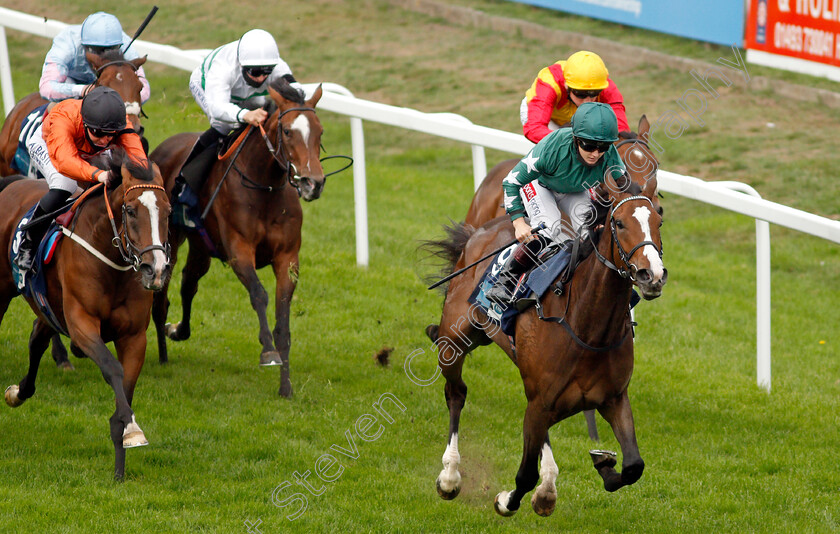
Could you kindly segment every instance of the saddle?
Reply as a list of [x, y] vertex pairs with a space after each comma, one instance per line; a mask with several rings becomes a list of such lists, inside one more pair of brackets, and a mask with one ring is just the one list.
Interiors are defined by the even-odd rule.
[[12, 161], [10, 163], [11, 167], [20, 174], [33, 178], [45, 178], [32, 164], [31, 160], [27, 147], [27, 143], [34, 133], [42, 124], [48, 104], [45, 104], [36, 108], [27, 115], [22, 122], [17, 148]]

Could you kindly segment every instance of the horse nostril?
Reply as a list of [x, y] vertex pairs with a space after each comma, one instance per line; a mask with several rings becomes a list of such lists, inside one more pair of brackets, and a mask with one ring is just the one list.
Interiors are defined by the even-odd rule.
[[636, 280], [642, 283], [649, 283], [652, 278], [652, 272], [648, 269], [641, 269], [636, 272]]
[[154, 269], [151, 265], [147, 263], [144, 263], [140, 265], [139, 270], [141, 274], [144, 278], [152, 277], [154, 273]]

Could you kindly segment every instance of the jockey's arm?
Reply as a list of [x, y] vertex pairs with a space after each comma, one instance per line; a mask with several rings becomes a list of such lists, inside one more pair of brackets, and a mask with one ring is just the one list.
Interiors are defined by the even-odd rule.
[[607, 88], [603, 90], [600, 96], [599, 101], [610, 105], [616, 115], [619, 132], [631, 131], [627, 118], [622, 94], [612, 80], [609, 80], [609, 84]]
[[43, 135], [52, 163], [59, 173], [69, 178], [79, 181], [96, 182], [99, 174], [106, 172], [91, 165], [82, 159], [75, 142], [75, 135], [78, 130], [76, 122], [81, 120], [80, 113], [68, 113], [68, 107], [59, 103], [45, 118], [42, 128]]
[[548, 125], [551, 120], [551, 116], [559, 96], [554, 88], [538, 79], [535, 85], [535, 96], [527, 103], [528, 111], [528, 117], [526, 122], [523, 126], [523, 132], [526, 138], [534, 143], [538, 143], [543, 138], [551, 132], [551, 130]]

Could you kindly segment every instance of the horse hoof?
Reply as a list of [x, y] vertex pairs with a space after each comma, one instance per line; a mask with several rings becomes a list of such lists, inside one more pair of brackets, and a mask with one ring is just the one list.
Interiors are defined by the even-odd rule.
[[181, 332], [181, 324], [180, 322], [176, 324], [170, 323], [166, 323], [164, 327], [165, 333], [168, 338], [174, 341], [182, 341], [188, 339], [190, 335], [187, 328], [185, 332]]
[[617, 452], [606, 450], [590, 450], [589, 452], [595, 468], [600, 469], [605, 467], [610, 468], [614, 467], [616, 463]]
[[278, 366], [283, 364], [280, 355], [277, 351], [265, 351], [260, 356], [260, 366]]
[[64, 361], [62, 362], [57, 364], [57, 367], [62, 370], [67, 371], [71, 371], [75, 370], [75, 368], [70, 361]]
[[145, 436], [141, 428], [134, 422], [134, 418], [132, 416], [132, 422], [125, 426], [123, 437], [123, 447], [124, 449], [148, 445], [148, 441]]
[[555, 508], [557, 495], [555, 494], [540, 495], [535, 492], [531, 500], [531, 504], [534, 512], [543, 517], [551, 516]]
[[19, 389], [19, 385], [11, 385], [6, 388], [4, 398], [7, 405], [14, 408], [22, 405], [24, 401], [18, 397]]
[[451, 500], [457, 497], [460, 493], [461, 489], [460, 485], [456, 485], [451, 491], [446, 491], [441, 487], [441, 483], [440, 478], [436, 478], [436, 489], [439, 496], [445, 500]]
[[494, 502], [494, 508], [496, 512], [500, 515], [504, 517], [509, 517], [515, 514], [517, 510], [509, 510], [506, 505], [502, 504], [501, 501], [503, 498], [506, 502], [509, 498], [509, 492], [505, 491], [502, 491], [495, 497]]
[[439, 325], [435, 324], [431, 324], [426, 327], [425, 332], [431, 341], [434, 342], [437, 340], [439, 332]]

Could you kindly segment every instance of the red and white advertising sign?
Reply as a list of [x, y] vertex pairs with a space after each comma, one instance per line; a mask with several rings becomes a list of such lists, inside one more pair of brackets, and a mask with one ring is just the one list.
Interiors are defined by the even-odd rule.
[[746, 36], [747, 60], [754, 63], [828, 77], [840, 81], [840, 0], [750, 0], [750, 11], [747, 20]]

